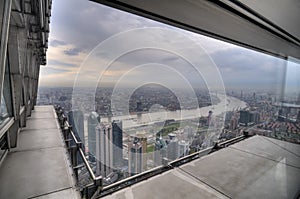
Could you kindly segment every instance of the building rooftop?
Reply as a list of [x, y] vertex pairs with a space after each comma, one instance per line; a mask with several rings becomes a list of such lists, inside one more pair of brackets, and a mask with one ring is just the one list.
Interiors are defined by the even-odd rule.
[[0, 169], [0, 198], [8, 198], [12, 199], [19, 198], [80, 198], [79, 194], [76, 190], [75, 185], [75, 181], [72, 170], [69, 163], [67, 153], [61, 132], [58, 124], [53, 106], [36, 106], [30, 117], [28, 118], [26, 127], [19, 131], [18, 144], [16, 148], [10, 150], [5, 161], [1, 164]]
[[119, 191], [105, 197], [106, 199], [137, 198], [141, 199], [158, 198], [198, 198], [273, 198], [295, 198], [299, 197], [300, 191], [300, 146], [295, 144], [290, 143], [261, 136], [255, 136], [208, 155], [184, 165]]

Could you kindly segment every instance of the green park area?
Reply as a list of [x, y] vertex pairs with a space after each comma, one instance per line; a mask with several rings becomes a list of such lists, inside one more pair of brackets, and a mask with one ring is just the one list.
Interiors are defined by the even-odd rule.
[[178, 130], [178, 129], [180, 125], [180, 123], [179, 122], [175, 122], [164, 126], [156, 135], [157, 136], [162, 136], [162, 137], [166, 136], [170, 133], [174, 131]]
[[154, 148], [155, 150], [154, 145], [155, 144], [150, 144], [152, 145], [147, 145], [147, 153], [149, 153], [154, 152]]

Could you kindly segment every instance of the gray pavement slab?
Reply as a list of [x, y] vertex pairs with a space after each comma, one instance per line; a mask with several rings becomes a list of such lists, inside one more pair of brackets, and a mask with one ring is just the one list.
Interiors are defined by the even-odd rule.
[[214, 187], [231, 198], [291, 198], [295, 197], [299, 190], [300, 180], [300, 169], [286, 165], [284, 162], [277, 162], [255, 155], [230, 148], [226, 148], [203, 158], [183, 166], [182, 169], [198, 179]]
[[75, 185], [75, 180], [68, 159], [67, 152], [64, 146], [64, 142], [60, 131], [56, 117], [54, 115], [54, 110], [53, 106], [45, 106], [41, 107], [37, 106], [33, 112], [31, 117], [27, 119], [27, 126], [20, 131], [18, 138], [18, 146], [10, 151], [0, 167], [0, 198], [18, 199], [29, 198], [80, 198], [79, 194], [76, 190]]
[[33, 118], [29, 118], [26, 123], [26, 129], [29, 130], [35, 129], [39, 130], [40, 129], [59, 129], [58, 125], [55, 118], [39, 118], [37, 119]]
[[56, 192], [50, 193], [45, 195], [34, 197], [36, 199], [60, 199], [71, 198], [75, 198], [77, 197], [77, 193], [76, 192], [73, 188], [68, 188], [70, 189], [60, 190]]
[[276, 144], [283, 149], [285, 149], [291, 152], [292, 153], [293, 153], [299, 157], [300, 155], [300, 148], [298, 144], [291, 143], [284, 141], [280, 140], [267, 137], [261, 137], [263, 138], [275, 144]]
[[[300, 193], [300, 170], [298, 166], [298, 156], [285, 149], [289, 149], [296, 153], [300, 149], [300, 145], [297, 145], [286, 142], [282, 143], [277, 140], [271, 139], [272, 143], [264, 137], [259, 136], [255, 136], [200, 158], [170, 171], [114, 193], [104, 198], [124, 199], [133, 198], [227, 198], [268, 198], [273, 199], [280, 198], [296, 198]], [[283, 146], [279, 148], [278, 143]]]
[[[11, 151], [15, 152], [16, 151], [30, 150], [37, 149], [49, 148], [58, 147], [62, 147], [64, 146], [62, 142], [61, 141], [61, 133], [56, 129], [48, 129], [44, 130], [38, 129], [34, 129], [36, 130], [23, 130], [19, 135], [18, 147], [11, 150]], [[32, 138], [36, 139], [33, 143]]]
[[[267, 158], [278, 162], [283, 161], [287, 164], [295, 167], [300, 168], [300, 149], [299, 145], [274, 139], [269, 138], [260, 136], [253, 136], [247, 140], [243, 141], [229, 147], [253, 154]], [[286, 149], [290, 147], [290, 150]]]
[[42, 112], [32, 112], [30, 119], [31, 118], [37, 119], [41, 118], [39, 119], [44, 118], [48, 118], [53, 119], [51, 118], [56, 118], [56, 115], [54, 111], [52, 113], [54, 114], [51, 114], [51, 111], [46, 111]]
[[0, 198], [25, 198], [32, 197], [57, 190], [61, 189], [70, 188], [72, 187], [72, 181], [71, 176], [68, 169], [65, 157], [65, 151], [61, 148], [53, 148], [49, 149], [44, 149], [32, 150], [21, 152], [13, 152], [8, 155], [4, 165], [0, 168], [0, 176], [1, 182], [7, 182], [1, 186]]
[[43, 111], [49, 112], [49, 111], [53, 112], [54, 110], [53, 106], [49, 105], [46, 105], [42, 106], [35, 106], [34, 109], [35, 112], [45, 112]]
[[125, 199], [129, 198], [146, 199], [155, 199], [168, 198], [177, 199], [188, 198], [192, 199], [223, 198], [227, 198], [227, 197], [194, 178], [181, 171], [180, 169], [176, 169], [154, 177], [149, 180], [146, 180], [131, 187], [126, 189], [125, 191], [118, 192], [105, 198]]

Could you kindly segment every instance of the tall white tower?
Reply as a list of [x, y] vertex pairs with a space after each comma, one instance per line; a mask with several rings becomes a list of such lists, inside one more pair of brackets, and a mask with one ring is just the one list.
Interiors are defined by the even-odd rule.
[[112, 134], [111, 127], [110, 125], [101, 123], [96, 128], [96, 175], [100, 175], [104, 177], [108, 176], [112, 171], [113, 165], [113, 153]]

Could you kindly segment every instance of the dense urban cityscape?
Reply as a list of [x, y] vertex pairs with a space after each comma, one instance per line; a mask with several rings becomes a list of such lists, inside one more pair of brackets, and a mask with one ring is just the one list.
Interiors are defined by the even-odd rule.
[[[120, 107], [112, 112], [111, 103], [113, 88], [98, 88], [95, 95], [95, 108], [90, 106], [93, 95], [87, 94], [92, 90], [84, 89], [87, 95], [83, 102], [86, 111], [72, 108], [72, 88], [39, 88], [38, 104], [43, 105], [53, 104], [63, 107], [77, 139], [81, 140], [90, 164], [97, 176], [104, 176], [104, 184], [107, 185], [130, 176], [134, 175], [206, 148], [217, 142], [231, 139], [241, 135], [245, 132], [249, 134], [258, 134], [300, 144], [300, 113], [299, 96], [293, 96], [290, 101], [280, 102], [279, 96], [266, 92], [259, 92], [240, 90], [227, 92], [227, 110], [225, 114], [216, 106], [222, 104], [222, 98], [221, 94], [210, 95], [205, 89], [201, 89], [196, 92], [197, 100], [199, 105], [198, 109], [192, 105], [182, 108], [177, 98], [170, 90], [159, 85], [149, 85], [138, 88], [131, 96], [129, 102], [129, 115], [125, 115], [124, 108]], [[80, 169], [80, 181], [83, 185], [89, 182], [88, 172], [84, 169]], [[189, 112], [195, 116], [189, 117], [175, 115], [182, 111], [194, 111], [203, 112], [199, 115]], [[189, 95], [185, 99], [189, 101]], [[167, 117], [165, 113], [171, 113]]]

